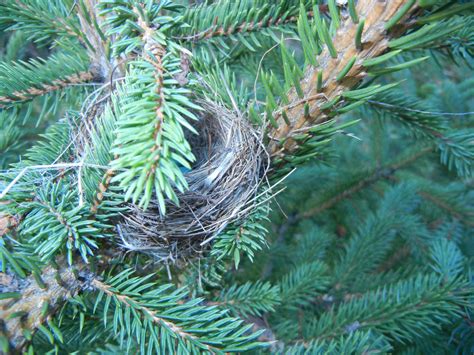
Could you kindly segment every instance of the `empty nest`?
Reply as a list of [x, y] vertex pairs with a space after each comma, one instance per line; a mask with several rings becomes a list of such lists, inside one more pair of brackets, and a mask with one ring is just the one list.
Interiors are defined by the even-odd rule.
[[257, 190], [268, 167], [268, 157], [262, 142], [262, 133], [256, 130], [240, 113], [227, 109], [221, 105], [206, 100], [199, 102], [204, 110], [197, 125], [198, 134], [188, 137], [196, 158], [193, 169], [184, 174], [190, 188], [179, 196], [179, 207], [167, 200], [167, 212], [165, 217], [160, 215], [157, 202], [152, 202], [145, 212], [132, 204], [118, 227], [124, 249], [137, 251], [151, 254], [161, 261], [174, 261], [181, 257], [189, 256], [201, 251], [205, 245], [218, 235], [228, 224], [242, 220], [256, 202]]

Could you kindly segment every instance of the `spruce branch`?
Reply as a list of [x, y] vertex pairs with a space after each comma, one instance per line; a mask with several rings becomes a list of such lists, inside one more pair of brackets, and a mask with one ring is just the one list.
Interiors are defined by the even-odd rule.
[[75, 39], [86, 47], [91, 46], [87, 39], [81, 31], [81, 27], [76, 17], [71, 15], [71, 10], [74, 6], [72, 1], [56, 0], [45, 1], [37, 0], [18, 0], [16, 1], [2, 1], [0, 4], [0, 26], [9, 30], [21, 30], [31, 40], [40, 41], [53, 41], [58, 37], [62, 37]]
[[[147, 6], [138, 2], [131, 2], [125, 7], [108, 7], [109, 3], [103, 3], [102, 14], [106, 15], [105, 23], [108, 27], [107, 35], [117, 34], [118, 38], [114, 44], [114, 49], [117, 54], [130, 54], [133, 50], [142, 52], [132, 64], [121, 93], [121, 107], [117, 122], [117, 132], [112, 151], [116, 158], [111, 162], [112, 169], [119, 171], [110, 181], [117, 182], [125, 192], [125, 200], [131, 200], [145, 209], [149, 204], [154, 193], [158, 202], [159, 210], [162, 215], [166, 214], [165, 197], [178, 205], [177, 191], [182, 192], [188, 188], [182, 168], [190, 169], [195, 159], [184, 132], [185, 128], [196, 134], [188, 120], [198, 120], [192, 110], [200, 110], [187, 96], [191, 91], [179, 85], [174, 76], [181, 72], [180, 54], [186, 50], [168, 39], [166, 35], [167, 26], [160, 26], [160, 22], [169, 23], [170, 18], [161, 16], [160, 12], [164, 9], [173, 11], [175, 5], [171, 2], [155, 4], [148, 2]], [[137, 23], [131, 27], [130, 16]]]
[[442, 276], [433, 273], [426, 275], [417, 275], [406, 280], [386, 286], [344, 303], [323, 314], [310, 326], [306, 330], [307, 337], [316, 340], [324, 340], [331, 339], [360, 330], [370, 329], [400, 342], [412, 342], [424, 335], [430, 335], [434, 329], [440, 329], [442, 325], [449, 324], [462, 317], [462, 307], [466, 304], [468, 295], [473, 291], [467, 280], [458, 277], [447, 280]]
[[[368, 101], [369, 105], [375, 108], [375, 112], [382, 114], [387, 114], [412, 130], [416, 137], [430, 140], [436, 142], [438, 150], [440, 151], [440, 159], [443, 165], [447, 166], [449, 170], [454, 170], [459, 176], [468, 177], [473, 174], [473, 169], [474, 151], [472, 147], [474, 136], [469, 129], [463, 129], [450, 130], [449, 125], [449, 119], [450, 114], [441, 112], [438, 113], [429, 111], [414, 98], [406, 97], [400, 92], [394, 91], [383, 97], [382, 101], [372, 100]], [[453, 113], [452, 116], [470, 115], [468, 111], [467, 113]]]
[[[7, 298], [0, 300], [0, 318], [3, 322], [3, 330], [6, 334], [13, 348], [19, 350], [26, 344], [27, 340], [31, 340], [32, 334], [44, 323], [50, 320], [56, 309], [67, 299], [77, 294], [83, 286], [83, 282], [77, 277], [81, 271], [80, 267], [75, 269], [68, 266], [63, 265], [56, 268], [49, 266], [45, 267], [40, 277], [32, 275], [18, 283], [20, 289], [13, 289], [9, 291], [20, 295], [18, 299]], [[2, 278], [13, 278], [7, 274], [2, 274]], [[15, 284], [12, 279], [10, 284]]]
[[327, 274], [328, 268], [325, 264], [319, 261], [310, 262], [304, 263], [295, 267], [282, 278], [278, 284], [280, 288], [280, 295], [282, 300], [286, 301], [280, 305], [280, 309], [297, 309], [302, 306], [308, 305], [319, 294], [323, 293], [327, 288], [329, 284], [329, 278]]
[[[276, 123], [269, 133], [271, 140], [269, 148], [273, 156], [282, 157], [298, 148], [295, 140], [291, 138], [297, 131], [303, 131], [316, 123], [321, 123], [331, 118], [325, 109], [325, 105], [337, 101], [343, 93], [354, 87], [364, 79], [368, 73], [362, 62], [368, 59], [374, 58], [384, 53], [389, 47], [389, 41], [398, 31], [387, 31], [385, 27], [394, 19], [409, 2], [402, 0], [386, 1], [382, 2], [375, 0], [360, 0], [357, 5], [357, 12], [359, 17], [364, 19], [364, 28], [360, 50], [354, 45], [354, 40], [357, 36], [359, 25], [349, 18], [342, 23], [333, 38], [325, 40], [328, 45], [318, 57], [319, 66], [308, 66], [296, 88], [290, 91], [285, 101], [289, 108], [283, 112], [275, 112], [274, 119]], [[402, 16], [406, 18], [418, 8], [414, 6]], [[302, 103], [302, 98], [314, 98], [311, 100], [306, 99]], [[322, 37], [326, 38], [324, 32]], [[344, 73], [343, 78], [340, 73]]]
[[[268, 202], [268, 193], [264, 192], [262, 197], [260, 197], [256, 203], [257, 205], [243, 223], [234, 223], [228, 226], [217, 236], [210, 255], [216, 256], [218, 260], [228, 257], [233, 257], [235, 268], [238, 269], [242, 252], [252, 262], [256, 252], [263, 249], [266, 244], [265, 236], [268, 232], [263, 224], [268, 221], [268, 216], [270, 209]], [[210, 241], [209, 239], [202, 243], [206, 243]]]
[[[336, 194], [331, 194], [326, 198], [318, 203], [316, 207], [311, 208], [300, 214], [295, 217], [295, 222], [308, 218], [314, 217], [315, 215], [319, 214], [332, 207], [341, 201], [372, 185], [381, 180], [389, 178], [394, 175], [397, 171], [413, 163], [431, 153], [436, 149], [433, 145], [428, 145], [415, 150], [410, 150], [394, 161], [391, 161], [379, 167], [374, 168], [371, 172], [367, 173], [367, 171], [361, 172], [357, 171], [352, 173], [356, 179], [348, 186], [346, 186], [341, 190], [336, 187], [334, 190]], [[344, 179], [344, 182], [346, 182], [351, 179]]]
[[88, 69], [88, 60], [80, 53], [57, 53], [52, 55], [46, 59], [33, 59], [27, 62], [0, 63], [0, 109], [18, 102], [22, 102], [30, 100], [37, 96], [43, 95], [64, 89], [70, 86], [85, 83], [94, 79], [95, 75]]
[[343, 336], [329, 340], [316, 340], [305, 342], [300, 342], [285, 349], [287, 354], [296, 354], [300, 355], [309, 354], [370, 354], [389, 353], [393, 349], [383, 336], [374, 334], [369, 331], [356, 331], [344, 336]]
[[43, 84], [40, 88], [36, 88], [32, 87], [23, 91], [15, 91], [10, 94], [6, 96], [0, 96], [0, 108], [4, 108], [19, 101], [23, 102], [30, 100], [34, 97], [43, 95], [66, 88], [70, 86], [87, 82], [92, 80], [94, 76], [91, 72], [87, 71], [71, 75], [61, 79], [54, 80], [51, 84]]
[[94, 312], [102, 312], [105, 326], [112, 327], [120, 342], [129, 348], [133, 337], [139, 347], [141, 353], [150, 352], [162, 353], [187, 352], [193, 353], [206, 352], [219, 354], [227, 352], [236, 352], [266, 345], [256, 340], [262, 332], [249, 333], [252, 326], [244, 323], [240, 319], [227, 316], [226, 312], [214, 306], [201, 305], [201, 299], [185, 300], [188, 293], [187, 289], [170, 290], [171, 285], [160, 285], [150, 280], [151, 275], [144, 277], [135, 276], [132, 270], [126, 270], [103, 281], [95, 279], [90, 283], [99, 293], [95, 301]]
[[409, 234], [412, 239], [421, 238], [424, 231], [420, 226], [419, 218], [415, 216], [401, 218], [402, 214], [414, 209], [417, 204], [419, 199], [416, 194], [416, 190], [411, 186], [401, 184], [387, 191], [380, 203], [380, 205], [376, 212], [368, 215], [366, 219], [358, 228], [354, 236], [348, 241], [340, 258], [333, 271], [335, 284], [334, 289], [343, 289], [352, 283], [356, 281], [358, 276], [366, 274], [379, 266], [392, 246], [395, 237], [399, 234]]
[[94, 215], [98, 212], [99, 207], [103, 201], [110, 186], [111, 182], [112, 179], [115, 173], [116, 172], [112, 169], [108, 169], [103, 176], [103, 177], [97, 189], [96, 195], [93, 201], [92, 205], [90, 209], [91, 214]]
[[30, 202], [24, 203], [22, 210], [25, 217], [19, 230], [21, 240], [32, 246], [37, 254], [46, 261], [63, 250], [67, 256], [68, 264], [73, 265], [73, 252], [78, 251], [86, 263], [89, 256], [93, 256], [93, 250], [99, 249], [98, 240], [104, 238], [102, 228], [95, 226], [86, 206], [75, 206], [76, 194], [68, 185], [59, 183], [55, 184], [50, 183], [35, 191], [36, 197]]
[[273, 286], [268, 282], [261, 282], [259, 281], [255, 283], [248, 282], [242, 285], [233, 284], [230, 288], [222, 290], [217, 301], [207, 303], [212, 304], [220, 305], [236, 314], [240, 315], [247, 318], [248, 316], [260, 317], [265, 313], [274, 311], [275, 307], [281, 303], [279, 288], [277, 286]]
[[421, 197], [426, 200], [433, 204], [437, 207], [445, 211], [458, 220], [469, 226], [474, 226], [474, 213], [472, 210], [468, 209], [464, 205], [459, 203], [459, 200], [454, 197], [448, 193], [444, 193], [431, 186], [432, 187], [421, 188], [419, 192], [418, 192]]
[[[195, 43], [220, 37], [227, 38], [242, 35], [248, 35], [265, 30], [277, 30], [288, 25], [295, 25], [298, 19], [299, 5], [298, 1], [289, 1], [285, 3], [277, 4], [269, 4], [262, 1], [254, 1], [250, 2], [243, 0], [232, 2], [228, 2], [222, 1], [211, 4], [203, 4], [187, 10], [183, 16], [183, 21], [189, 24], [189, 28], [178, 29], [186, 34], [177, 34], [174, 38], [180, 41], [191, 42]], [[319, 5], [319, 8], [322, 13], [328, 13], [329, 10], [327, 5]], [[307, 10], [307, 16], [312, 19], [313, 15], [312, 10]], [[258, 7], [263, 8], [257, 12], [253, 10]], [[249, 39], [253, 44], [254, 39], [250, 37]], [[233, 17], [232, 22], [226, 18]], [[238, 19], [234, 18], [238, 15]]]
[[[136, 305], [136, 303], [131, 297], [124, 294], [121, 294], [115, 290], [109, 285], [96, 279], [94, 279], [91, 284], [95, 288], [110, 297], [113, 297], [123, 304], [127, 307], [133, 307], [139, 311], [143, 312], [145, 316], [150, 318], [152, 322], [163, 326], [169, 329], [174, 333], [185, 339], [193, 341], [197, 338], [193, 335], [187, 332], [181, 327], [166, 319], [158, 316], [157, 312], [154, 312], [150, 307]], [[213, 347], [207, 346], [206, 349], [210, 351]]]

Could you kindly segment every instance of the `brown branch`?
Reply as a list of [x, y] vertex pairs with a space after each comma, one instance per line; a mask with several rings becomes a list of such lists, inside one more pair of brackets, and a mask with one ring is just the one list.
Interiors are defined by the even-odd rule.
[[[262, 30], [264, 28], [278, 27], [279, 26], [297, 22], [299, 16], [292, 16], [284, 20], [280, 18], [274, 18], [270, 17], [267, 21], [260, 21], [256, 23], [250, 22], [244, 22], [237, 26], [231, 26], [227, 28], [221, 27], [211, 27], [199, 33], [192, 35], [188, 36], [178, 37], [175, 39], [182, 40], [186, 40], [196, 42], [201, 40], [205, 40], [217, 37], [230, 36], [236, 34], [255, 32]], [[309, 11], [307, 14], [308, 17], [313, 17], [313, 12]]]
[[[187, 332], [179, 326], [163, 318], [158, 316], [157, 312], [156, 312], [145, 306], [140, 305], [134, 300], [128, 296], [116, 293], [114, 291], [110, 286], [96, 279], [91, 282], [91, 286], [95, 287], [97, 290], [102, 291], [109, 296], [115, 298], [120, 302], [136, 310], [139, 310], [151, 318], [153, 322], [171, 330], [174, 333], [179, 334], [182, 338], [189, 339], [192, 343], [198, 338], [192, 334]], [[213, 349], [218, 349], [209, 345], [205, 344], [207, 350], [213, 353]]]
[[[310, 102], [309, 107], [309, 115], [305, 114], [304, 103], [293, 106], [293, 104], [301, 100], [293, 88], [288, 95], [290, 108], [285, 111], [290, 123], [286, 123], [282, 112], [276, 112], [274, 116], [278, 124], [278, 128], [270, 130], [269, 135], [272, 139], [269, 145], [269, 150], [274, 157], [278, 156], [283, 157], [297, 148], [296, 142], [290, 138], [286, 140], [283, 146], [279, 145], [278, 141], [291, 136], [295, 130], [302, 131], [315, 123], [319, 123], [329, 120], [330, 116], [321, 107], [328, 102], [334, 100], [344, 92], [354, 87], [368, 75], [361, 63], [366, 59], [377, 57], [388, 49], [388, 42], [394, 35], [386, 31], [384, 25], [406, 4], [407, 0], [359, 0], [357, 7], [358, 16], [366, 20], [362, 37], [362, 45], [360, 49], [356, 48], [355, 39], [358, 25], [348, 18], [342, 23], [333, 40], [337, 54], [337, 58], [332, 58], [326, 47], [319, 57], [319, 67], [310, 66], [306, 69], [304, 77], [300, 83], [305, 98], [314, 97], [319, 94], [317, 89], [318, 73], [323, 72], [323, 86], [321, 92], [326, 95]], [[358, 58], [354, 65], [345, 77], [339, 81], [335, 79], [354, 57]], [[418, 8], [414, 6], [409, 14]]]
[[332, 207], [342, 200], [348, 197], [373, 184], [383, 178], [387, 178], [393, 175], [398, 170], [410, 164], [429, 153], [433, 151], [434, 147], [428, 146], [415, 154], [395, 163], [376, 169], [372, 174], [354, 184], [349, 188], [336, 195], [317, 206], [308, 210], [303, 213], [296, 216], [295, 221], [298, 221], [302, 219], [312, 217]]
[[85, 71], [65, 77], [65, 78], [56, 80], [49, 84], [43, 85], [39, 88], [32, 87], [24, 91], [17, 91], [7, 96], [0, 96], [0, 108], [4, 108], [9, 104], [19, 101], [24, 101], [29, 100], [36, 96], [40, 96], [48, 93], [62, 89], [72, 85], [86, 82], [91, 81], [94, 77], [93, 73], [89, 71]]
[[[242, 34], [256, 32], [266, 28], [270, 28], [295, 23], [298, 21], [299, 16], [291, 16], [286, 19], [271, 17], [264, 21], [260, 21], [256, 23], [252, 22], [243, 22], [237, 26], [233, 25], [226, 28], [222, 26], [218, 27], [215, 25], [200, 32], [185, 36], [177, 36], [173, 39], [195, 42], [211, 39], [217, 37], [223, 37], [238, 34]], [[324, 13], [328, 12], [328, 5], [319, 5], [320, 12]], [[313, 18], [313, 11], [307, 11], [307, 18]]]
[[0, 215], [0, 237], [1, 237], [9, 232], [16, 227], [18, 223], [18, 219], [12, 216], [1, 214]]
[[438, 207], [446, 211], [450, 214], [457, 219], [458, 219], [467, 225], [472, 226], [474, 226], [474, 221], [473, 221], [471, 216], [467, 215], [469, 216], [464, 215], [451, 206], [449, 203], [433, 195], [426, 191], [421, 191], [417, 193], [423, 198], [431, 202]]
[[[163, 109], [164, 97], [163, 89], [164, 75], [164, 71], [162, 59], [166, 53], [166, 49], [153, 38], [154, 31], [141, 16], [139, 11], [134, 8], [134, 12], [139, 16], [137, 25], [143, 29], [144, 55], [145, 60], [152, 64], [155, 69], [156, 91], [158, 98], [156, 104], [156, 120], [154, 128], [153, 137], [154, 146], [150, 149], [152, 153], [162, 148], [160, 143], [157, 143], [157, 138], [163, 129], [164, 115]], [[161, 158], [161, 154], [154, 157], [154, 161], [147, 175], [154, 174]]]
[[112, 169], [108, 169], [104, 175], [104, 176], [98, 187], [98, 191], [95, 198], [90, 210], [91, 213], [94, 214], [97, 212], [100, 205], [104, 198], [104, 194], [108, 189], [110, 185], [111, 180], [116, 172]]
[[[35, 276], [31, 275], [25, 279], [21, 279], [15, 275], [0, 272], [0, 289], [4, 292], [15, 292], [21, 294], [21, 298], [0, 300], [0, 334], [4, 334], [9, 341], [14, 350], [20, 352], [27, 342], [24, 330], [33, 334], [39, 326], [51, 319], [58, 308], [68, 299], [79, 293], [94, 277], [85, 264], [80, 261], [75, 264], [74, 269], [61, 260], [57, 269], [49, 265], [43, 269], [40, 278], [43, 285], [39, 285]], [[6, 215], [0, 215], [0, 238], [18, 226], [19, 218]], [[99, 271], [108, 265], [108, 261], [113, 257], [114, 250], [104, 252], [97, 266]], [[46, 304], [48, 309], [44, 311]]]
[[[0, 300], [0, 319], [3, 323], [3, 329], [14, 349], [19, 350], [24, 346], [27, 340], [25, 337], [23, 330], [33, 331], [49, 318], [65, 299], [75, 296], [83, 287], [83, 283], [76, 278], [75, 274], [71, 268], [66, 266], [56, 269], [48, 265], [42, 272], [41, 278], [44, 284], [43, 288], [39, 287], [32, 275], [23, 280], [15, 280], [15, 276], [0, 273], [2, 282], [9, 280], [9, 284], [1, 286], [6, 287], [11, 287], [8, 292], [18, 292], [22, 295], [20, 299], [8, 299]], [[44, 312], [44, 307], [48, 307], [48, 311]]]

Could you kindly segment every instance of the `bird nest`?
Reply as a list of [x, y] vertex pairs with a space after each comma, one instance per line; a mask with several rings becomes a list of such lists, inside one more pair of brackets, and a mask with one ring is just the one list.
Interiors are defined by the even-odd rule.
[[173, 261], [202, 251], [204, 245], [215, 237], [230, 223], [241, 221], [256, 202], [257, 190], [268, 167], [268, 158], [262, 140], [262, 132], [256, 130], [240, 113], [227, 109], [220, 105], [206, 100], [199, 103], [204, 109], [196, 128], [200, 134], [188, 137], [197, 161], [190, 171], [184, 174], [190, 189], [178, 195], [179, 206], [167, 200], [167, 212], [165, 216], [160, 215], [157, 201], [152, 202], [145, 211], [131, 204], [119, 228], [123, 247], [128, 250], [148, 253], [160, 260]]

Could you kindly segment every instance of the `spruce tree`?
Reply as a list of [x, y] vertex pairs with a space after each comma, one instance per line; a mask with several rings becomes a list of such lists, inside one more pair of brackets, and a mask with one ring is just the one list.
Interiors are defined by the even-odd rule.
[[[471, 354], [474, 350], [472, 262], [474, 254], [473, 234], [474, 100], [474, 2], [449, 0], [277, 0], [195, 1], [169, 0], [0, 0], [0, 353], [115, 353], [180, 354], [217, 353], [354, 354], [381, 353], [420, 354]], [[211, 150], [212, 141], [241, 142], [237, 150]], [[203, 204], [194, 197], [197, 190], [210, 192]], [[206, 170], [210, 161], [219, 163], [216, 170]]]

